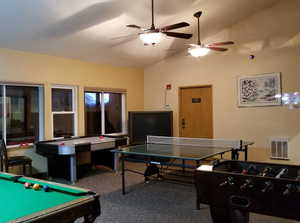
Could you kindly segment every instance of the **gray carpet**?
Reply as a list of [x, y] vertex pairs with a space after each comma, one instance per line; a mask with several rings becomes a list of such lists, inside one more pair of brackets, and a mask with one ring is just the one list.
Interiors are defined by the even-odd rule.
[[[143, 176], [127, 172], [126, 175], [127, 194], [122, 196], [121, 187], [121, 176], [109, 170], [102, 168], [94, 170], [87, 176], [79, 180], [76, 186], [88, 188], [100, 194], [101, 209], [102, 213], [100, 217], [95, 221], [98, 223], [157, 223], [159, 222], [169, 223], [212, 223], [209, 212], [208, 206], [202, 205], [201, 210], [195, 210], [195, 186], [178, 184], [162, 181], [153, 181], [148, 184], [143, 184]], [[298, 222], [278, 218], [255, 214], [251, 214], [250, 219], [251, 223], [257, 223], [261, 222], [268, 223], [293, 223]], [[143, 169], [145, 165], [134, 163], [129, 163], [131, 167]], [[81, 223], [83, 219], [78, 219], [75, 223]]]

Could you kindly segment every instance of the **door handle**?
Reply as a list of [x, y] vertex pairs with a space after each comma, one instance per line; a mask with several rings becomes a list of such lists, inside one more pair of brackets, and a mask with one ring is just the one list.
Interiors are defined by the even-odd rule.
[[186, 123], [184, 118], [183, 117], [181, 123], [183, 130], [185, 127]]

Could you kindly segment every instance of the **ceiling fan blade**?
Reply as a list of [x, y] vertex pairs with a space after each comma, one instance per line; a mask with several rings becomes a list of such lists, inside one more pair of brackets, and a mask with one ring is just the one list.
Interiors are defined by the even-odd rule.
[[115, 40], [124, 39], [132, 37], [136, 37], [138, 35], [136, 34], [129, 34], [131, 35], [126, 35], [120, 36], [109, 38], [111, 40]]
[[165, 31], [176, 29], [185, 27], [190, 26], [189, 24], [185, 22], [180, 22], [182, 23], [178, 23], [171, 25], [166, 26], [159, 28], [158, 29], [158, 30]]
[[192, 34], [183, 33], [171, 32], [161, 32], [167, 35], [168, 36], [177, 38], [190, 39], [192, 36]]
[[126, 27], [133, 28], [141, 29], [143, 28], [137, 25], [131, 24], [130, 25], [126, 25]]
[[213, 46], [226, 45], [230, 45], [235, 43], [232, 41], [226, 41], [224, 42], [219, 42], [208, 44], [208, 46]]
[[218, 51], [222, 51], [223, 52], [229, 50], [227, 48], [223, 48], [210, 46], [204, 46], [207, 48], [211, 50]]

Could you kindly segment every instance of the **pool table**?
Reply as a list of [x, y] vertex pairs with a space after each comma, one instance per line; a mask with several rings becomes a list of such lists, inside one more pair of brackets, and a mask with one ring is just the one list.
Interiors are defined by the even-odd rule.
[[[73, 222], [80, 217], [84, 217], [86, 223], [92, 223], [100, 214], [100, 206], [99, 195], [96, 194], [88, 190], [67, 185], [59, 184], [47, 181], [0, 172], [0, 223], [27, 223], [31, 222], [38, 223], [69, 223]], [[47, 192], [42, 189], [35, 190], [31, 187], [27, 189], [24, 186], [25, 181], [33, 184], [37, 183], [43, 186], [46, 185], [49, 187], [49, 191]]]

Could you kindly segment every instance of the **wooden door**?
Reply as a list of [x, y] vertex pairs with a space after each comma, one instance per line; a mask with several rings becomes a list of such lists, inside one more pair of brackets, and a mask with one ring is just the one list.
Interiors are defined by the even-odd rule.
[[212, 107], [212, 86], [200, 86], [198, 87], [184, 87], [179, 89], [179, 124], [180, 136], [183, 137], [212, 138], [213, 136], [213, 130]]

